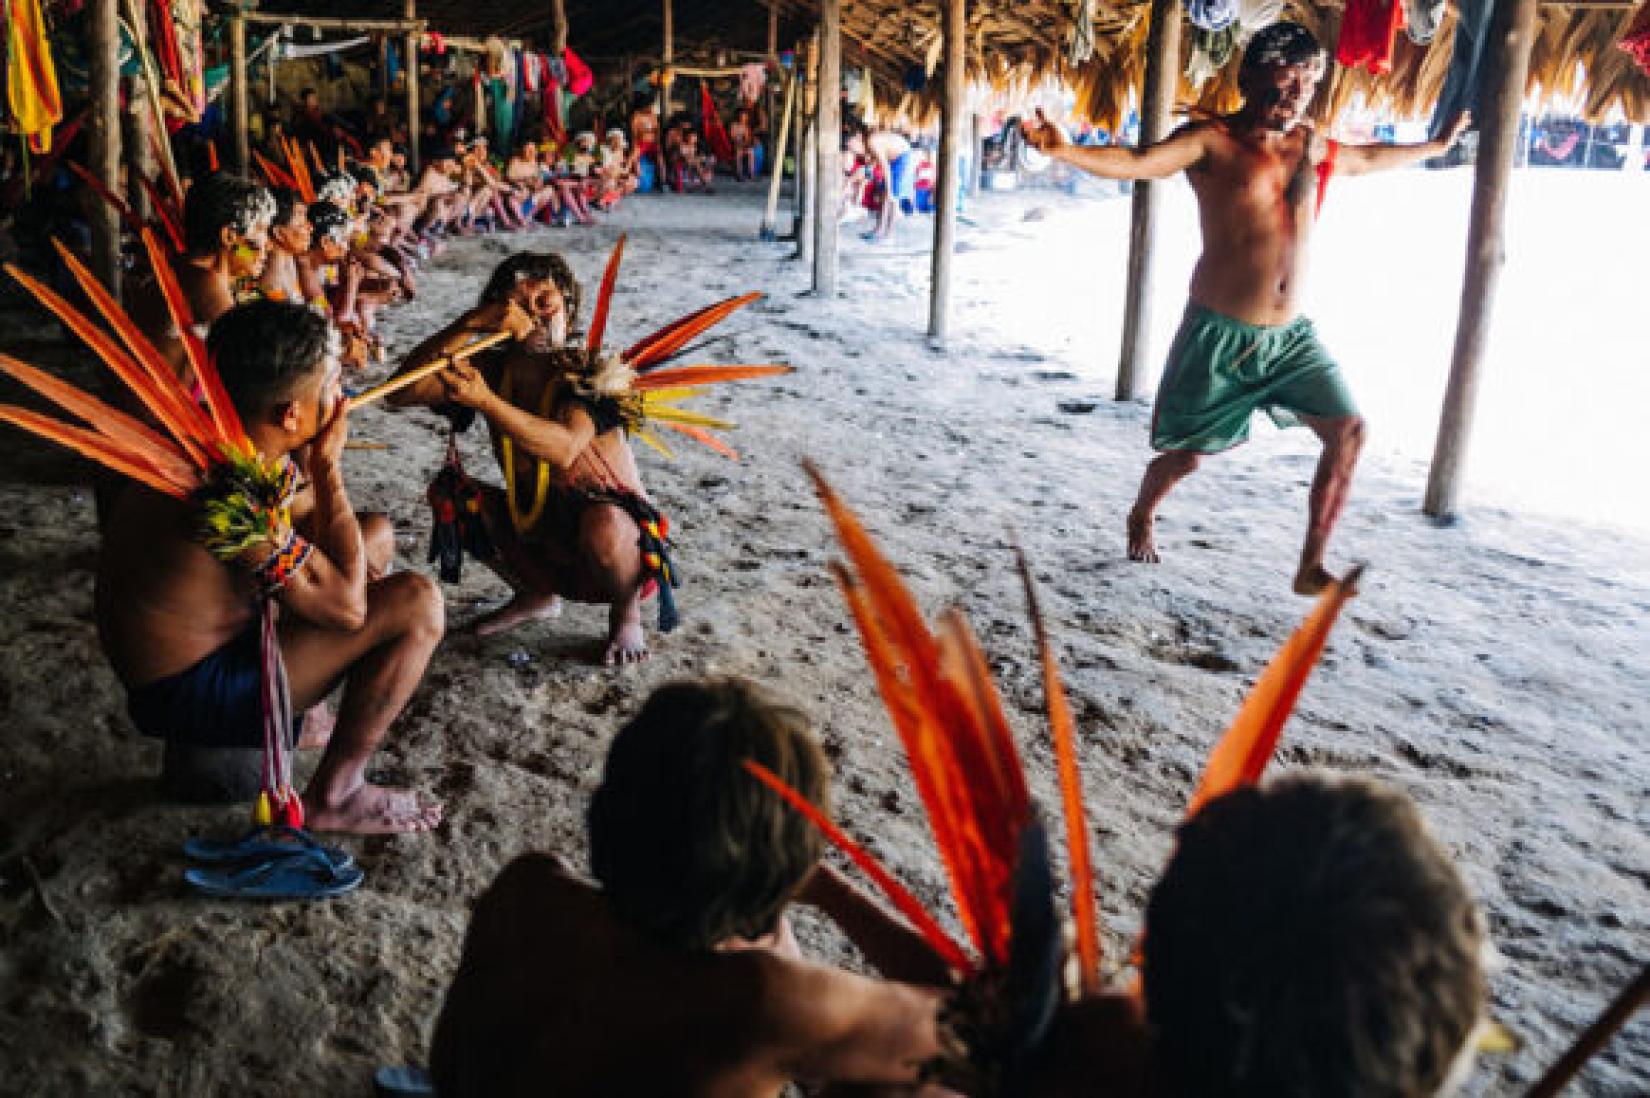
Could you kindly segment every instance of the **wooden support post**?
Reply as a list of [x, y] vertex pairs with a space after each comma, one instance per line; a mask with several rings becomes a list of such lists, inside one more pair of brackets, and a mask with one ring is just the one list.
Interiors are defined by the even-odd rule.
[[[118, 194], [120, 189], [121, 132], [119, 81], [119, 55], [120, 38], [118, 0], [94, 0], [89, 15], [89, 56], [90, 106], [88, 135], [91, 173], [112, 193]], [[101, 282], [116, 296], [120, 294], [120, 223], [117, 213], [105, 203], [93, 201], [84, 207], [89, 213], [92, 240], [93, 270]]]
[[952, 274], [957, 226], [957, 207], [961, 189], [960, 160], [966, 105], [966, 0], [944, 0], [943, 26], [944, 82], [941, 110], [941, 134], [935, 196], [935, 219], [931, 277], [931, 294], [928, 338], [930, 347], [942, 350], [948, 337]]
[[819, 80], [816, 97], [815, 160], [815, 228], [813, 290], [818, 295], [829, 298], [836, 295], [839, 260], [839, 233], [841, 194], [843, 183], [839, 162], [841, 146], [841, 86], [842, 0], [821, 0]]
[[[1133, 183], [1131, 234], [1122, 349], [1114, 396], [1119, 401], [1135, 400], [1149, 349], [1150, 297], [1158, 186], [1146, 180]], [[1152, 0], [1147, 48], [1147, 63], [1141, 99], [1142, 126], [1139, 141], [1142, 146], [1161, 140], [1167, 134], [1178, 81], [1182, 9], [1180, 0]]]
[[759, 231], [759, 239], [770, 241], [775, 238], [775, 223], [783, 173], [784, 150], [788, 141], [792, 118], [792, 108], [796, 90], [796, 74], [794, 68], [786, 77], [784, 103], [777, 140], [770, 139], [771, 155], [769, 192], [763, 219]]
[[388, 108], [393, 89], [390, 74], [389, 54], [390, 50], [390, 38], [387, 34], [379, 38], [379, 58], [380, 96]]
[[565, 0], [550, 0], [550, 31], [549, 50], [552, 58], [561, 58], [566, 50], [569, 31], [569, 27], [565, 9]]
[[663, 24], [662, 61], [663, 70], [661, 73], [659, 110], [662, 141], [663, 129], [667, 124], [672, 111], [672, 93], [671, 70], [674, 59], [674, 25], [673, 0], [663, 0]]
[[[404, 63], [406, 78], [406, 106], [408, 133], [407, 156], [409, 177], [416, 185], [421, 167], [420, 145], [421, 125], [421, 110], [419, 86], [419, 49], [421, 32], [414, 30], [407, 34], [404, 45], [405, 56]], [[404, 18], [410, 22], [416, 18], [416, 0], [404, 0]]]
[[797, 258], [805, 264], [812, 265], [814, 258], [817, 196], [816, 192], [817, 164], [813, 151], [816, 147], [819, 89], [817, 64], [819, 57], [819, 34], [817, 29], [810, 38], [807, 53], [807, 93], [803, 127], [797, 153], [800, 195], [799, 217], [797, 223]]
[[244, 176], [250, 175], [252, 166], [248, 132], [248, 118], [250, 93], [246, 45], [246, 21], [236, 14], [229, 19], [230, 43], [230, 111], [233, 140], [233, 165], [236, 171]]
[[1479, 369], [1486, 347], [1497, 284], [1505, 258], [1503, 230], [1507, 190], [1514, 157], [1540, 0], [1505, 0], [1496, 6], [1485, 45], [1487, 72], [1476, 164], [1461, 307], [1448, 380], [1423, 511], [1443, 523], [1455, 518], [1469, 433], [1477, 394]]

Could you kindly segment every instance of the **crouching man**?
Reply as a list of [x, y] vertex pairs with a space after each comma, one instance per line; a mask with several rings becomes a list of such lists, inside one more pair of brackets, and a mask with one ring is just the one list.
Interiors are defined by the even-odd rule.
[[[390, 526], [379, 516], [364, 524], [351, 508], [340, 463], [348, 431], [334, 337], [326, 319], [299, 305], [262, 301], [236, 306], [213, 323], [207, 347], [252, 443], [269, 462], [309, 447], [302, 467], [309, 483], [293, 526], [310, 547], [277, 595], [280, 643], [295, 713], [310, 709], [342, 682], [345, 691], [336, 724], [304, 797], [308, 826], [325, 831], [376, 833], [426, 830], [438, 824], [442, 808], [410, 791], [380, 787], [364, 780], [367, 762], [418, 684], [443, 631], [443, 603], [433, 581], [412, 572], [385, 576], [394, 553]], [[226, 566], [203, 547], [197, 507], [135, 486], [115, 502], [105, 533], [97, 581], [96, 612], [103, 649], [127, 689], [129, 714], [141, 732], [200, 747], [261, 747], [262, 739], [260, 636], [255, 567]], [[321, 746], [314, 730], [303, 746]]]

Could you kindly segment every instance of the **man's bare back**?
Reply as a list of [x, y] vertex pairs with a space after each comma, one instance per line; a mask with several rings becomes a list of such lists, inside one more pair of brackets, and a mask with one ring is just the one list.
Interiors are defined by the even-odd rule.
[[[761, 1053], [770, 1030], [763, 1008], [803, 965], [761, 950], [699, 954], [665, 949], [615, 919], [599, 891], [548, 855], [523, 856], [506, 869], [476, 905], [462, 963], [435, 1033], [432, 1068], [442, 1094], [454, 1098], [503, 1098], [548, 1093], [567, 1095], [645, 1094], [761, 1098], [777, 1095], [790, 1077], [777, 1059]], [[466, 1053], [481, 1053], [489, 1063], [461, 1062]]]

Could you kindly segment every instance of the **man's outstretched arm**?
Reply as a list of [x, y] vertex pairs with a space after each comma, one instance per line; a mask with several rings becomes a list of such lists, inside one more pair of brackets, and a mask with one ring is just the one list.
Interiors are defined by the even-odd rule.
[[813, 906], [831, 918], [874, 968], [886, 978], [915, 984], [942, 987], [950, 983], [951, 976], [946, 963], [910, 925], [858, 888], [829, 863], [820, 862], [797, 898], [799, 902]]
[[1073, 146], [1059, 129], [1046, 120], [1039, 108], [1036, 123], [1023, 123], [1027, 140], [1034, 148], [1055, 159], [1102, 178], [1140, 180], [1166, 178], [1198, 164], [1207, 153], [1204, 137], [1205, 127], [1197, 124], [1183, 126], [1161, 142], [1136, 148], [1120, 146], [1095, 147]]
[[1464, 111], [1455, 118], [1446, 132], [1439, 139], [1413, 144], [1399, 144], [1341, 145], [1336, 162], [1336, 173], [1342, 175], [1356, 175], [1395, 169], [1446, 154], [1471, 123], [1471, 115]]

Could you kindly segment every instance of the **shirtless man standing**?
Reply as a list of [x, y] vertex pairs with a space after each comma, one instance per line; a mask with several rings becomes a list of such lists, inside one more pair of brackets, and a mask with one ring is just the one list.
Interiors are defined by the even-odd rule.
[[[231, 310], [214, 324], [207, 346], [251, 440], [265, 460], [280, 460], [307, 445], [305, 507], [294, 509], [293, 527], [314, 549], [278, 595], [280, 642], [295, 713], [310, 708], [343, 683], [344, 697], [334, 730], [303, 797], [309, 825], [317, 830], [374, 833], [428, 830], [440, 822], [441, 808], [409, 791], [382, 788], [365, 781], [366, 763], [418, 684], [443, 631], [442, 597], [429, 577], [409, 571], [386, 576], [395, 548], [387, 521], [361, 522], [351, 507], [340, 470], [348, 428], [331, 328], [324, 317], [301, 305], [258, 300]], [[199, 541], [196, 505], [133, 487], [116, 502], [105, 531], [96, 587], [96, 616], [103, 649], [128, 693], [128, 711], [141, 732], [201, 747], [258, 747], [262, 745], [260, 633], [252, 559], [245, 568], [222, 565]]]
[[485, 486], [484, 519], [495, 553], [486, 563], [515, 590], [514, 599], [477, 625], [482, 636], [560, 612], [561, 598], [610, 606], [605, 662], [627, 664], [648, 658], [641, 608], [645, 586], [639, 518], [651, 511], [632, 452], [621, 428], [597, 424], [588, 406], [571, 392], [557, 356], [577, 313], [579, 289], [564, 261], [550, 254], [518, 253], [496, 269], [476, 308], [418, 347], [407, 358], [402, 373], [509, 326], [519, 342], [459, 364], [390, 395], [391, 405], [436, 407], [458, 405], [486, 418], [505, 487]]
[[1238, 78], [1245, 104], [1233, 115], [1189, 123], [1158, 144], [1136, 148], [1071, 146], [1056, 127], [1041, 117], [1025, 129], [1033, 147], [1092, 174], [1115, 179], [1161, 179], [1185, 170], [1199, 203], [1204, 249], [1193, 274], [1188, 309], [1169, 355], [1154, 409], [1151, 444], [1160, 454], [1149, 464], [1127, 524], [1129, 559], [1150, 562], [1159, 560], [1153, 534], [1156, 510], [1171, 489], [1199, 466], [1203, 455], [1221, 452], [1247, 440], [1252, 412], [1264, 407], [1281, 426], [1304, 421], [1325, 446], [1310, 493], [1308, 527], [1293, 587], [1298, 594], [1314, 595], [1334, 579], [1323, 564], [1326, 543], [1345, 503], [1366, 429], [1336, 365], [1297, 306], [1321, 184], [1332, 173], [1355, 175], [1404, 166], [1445, 153], [1470, 121], [1463, 113], [1440, 140], [1410, 145], [1336, 145], [1303, 121], [1327, 60], [1312, 34], [1295, 23], [1278, 23], [1257, 32], [1245, 51]]

